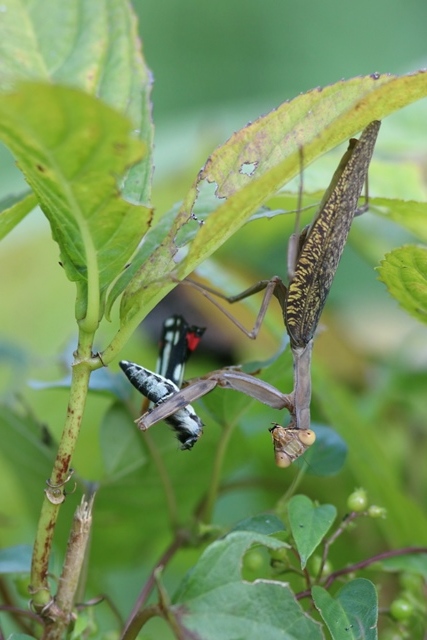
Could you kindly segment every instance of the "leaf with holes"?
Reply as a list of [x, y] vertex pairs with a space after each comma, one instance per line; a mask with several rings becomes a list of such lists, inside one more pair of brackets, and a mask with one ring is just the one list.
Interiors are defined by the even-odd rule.
[[[427, 84], [424, 72], [403, 76], [379, 75], [355, 78], [308, 92], [281, 106], [235, 133], [209, 157], [186, 196], [169, 232], [147, 261], [140, 260], [137, 253], [138, 269], [131, 275], [125, 272], [123, 279], [129, 278], [121, 306], [121, 323], [136, 323], [175, 285], [170, 272], [174, 270], [177, 279], [183, 279], [239, 229], [260, 206], [300, 171], [300, 149], [304, 148], [304, 164], [309, 164], [317, 157], [364, 129], [373, 119], [381, 119], [398, 109], [427, 95]], [[180, 244], [180, 232], [186, 224], [194, 225], [195, 235], [187, 253], [178, 265], [174, 263]], [[201, 199], [207, 204], [201, 216], [205, 223], [199, 227], [190, 218]], [[215, 187], [216, 199], [207, 197]]]
[[272, 549], [279, 549], [285, 545], [277, 540], [258, 533], [240, 531], [231, 533], [223, 539], [216, 541], [207, 548], [180, 588], [168, 610], [168, 618], [174, 617], [174, 628], [179, 629], [182, 637], [195, 637], [205, 640], [234, 640], [239, 637], [248, 640], [258, 640], [263, 637], [272, 640], [321, 640], [323, 636], [320, 625], [307, 615], [296, 601], [292, 592], [287, 584], [270, 580], [257, 580], [252, 583], [242, 580], [241, 573], [242, 560], [245, 553], [252, 544], [262, 545]]

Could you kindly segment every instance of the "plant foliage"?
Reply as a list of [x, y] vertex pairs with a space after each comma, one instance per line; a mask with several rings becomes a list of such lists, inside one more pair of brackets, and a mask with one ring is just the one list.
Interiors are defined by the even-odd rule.
[[[405, 76], [377, 75], [355, 78], [303, 93], [235, 133], [209, 156], [181, 203], [155, 217], [151, 201], [153, 169], [153, 127], [150, 101], [151, 75], [143, 57], [132, 7], [124, 0], [37, 0], [33, 2], [3, 1], [0, 24], [0, 138], [13, 155], [29, 187], [1, 200], [0, 239], [7, 237], [37, 205], [42, 209], [57, 247], [64, 277], [76, 284], [74, 357], [66, 356], [66, 377], [31, 383], [37, 409], [16, 394], [32, 358], [0, 336], [0, 355], [14, 373], [0, 409], [1, 450], [14, 486], [17, 511], [28, 524], [23, 543], [0, 551], [1, 591], [14, 606], [10, 638], [107, 637], [113, 629], [124, 640], [134, 639], [147, 622], [162, 617], [174, 638], [234, 639], [378, 638], [378, 598], [376, 586], [392, 571], [400, 577], [393, 587], [411, 601], [415, 613], [398, 627], [411, 638], [424, 637], [426, 613], [422, 598], [426, 571], [427, 520], [421, 493], [409, 498], [402, 475], [396, 471], [416, 455], [399, 429], [404, 413], [415, 430], [425, 417], [425, 374], [389, 366], [387, 379], [365, 404], [356, 390], [318, 364], [314, 371], [315, 415], [328, 424], [313, 424], [318, 441], [291, 471], [275, 470], [264, 442], [276, 412], [234, 392], [218, 390], [198, 405], [208, 427], [192, 453], [178, 451], [170, 433], [157, 429], [143, 436], [133, 425], [141, 406], [114, 367], [139, 324], [164, 296], [197, 267], [209, 272], [207, 260], [252, 218], [264, 225], [290, 208], [296, 197], [280, 190], [300, 172], [301, 149], [305, 167], [376, 120], [380, 120], [427, 95], [427, 75], [421, 71]], [[425, 324], [427, 307], [426, 248], [407, 244], [387, 252], [378, 271], [390, 293], [408, 313]], [[376, 197], [370, 204], [380, 223], [391, 221], [413, 235], [416, 244], [427, 241], [426, 203]], [[71, 494], [74, 479], [77, 496], [95, 497], [93, 521], [84, 501], [72, 527], [91, 530], [92, 539], [85, 578], [76, 596], [68, 585], [81, 574], [76, 556], [65, 555], [69, 524], [78, 501]], [[264, 379], [282, 388], [291, 388], [290, 353], [282, 348], [277, 357], [259, 365]], [[344, 501], [354, 482], [363, 485], [380, 507], [370, 503], [365, 510], [346, 513]], [[105, 603], [83, 614], [74, 604], [95, 598], [111, 584], [113, 615]], [[92, 428], [86, 461], [70, 475], [78, 441]], [[44, 416], [51, 394], [56, 394], [55, 423], [66, 417], [62, 434], [53, 433]], [[34, 613], [26, 613], [22, 585], [30, 586]], [[49, 323], [51, 310], [39, 305], [38, 322]], [[219, 287], [221, 268], [214, 263], [210, 280]], [[159, 597], [154, 605], [146, 602], [155, 587]], [[225, 273], [228, 286], [236, 283], [231, 269]], [[271, 335], [284, 333], [280, 319]], [[62, 574], [58, 588], [48, 576]], [[361, 543], [373, 532], [373, 545]], [[390, 440], [381, 428], [390, 426]], [[86, 541], [79, 548], [82, 563]], [[305, 493], [295, 494], [300, 481]], [[257, 238], [260, 254], [264, 235]]]

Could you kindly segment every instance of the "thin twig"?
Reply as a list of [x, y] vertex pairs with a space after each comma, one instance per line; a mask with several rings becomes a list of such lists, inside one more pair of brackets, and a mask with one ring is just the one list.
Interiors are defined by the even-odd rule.
[[[375, 563], [388, 558], [396, 557], [413, 554], [427, 553], [427, 547], [405, 547], [405, 548], [381, 553], [333, 572], [326, 578], [322, 586], [327, 590], [338, 577], [352, 573], [358, 570], [363, 569]], [[305, 590], [295, 595], [296, 599], [299, 600], [303, 598], [311, 596], [311, 590]]]
[[389, 558], [413, 554], [427, 553], [427, 547], [407, 547], [402, 549], [389, 551], [381, 553], [347, 567], [345, 567], [330, 574], [324, 583], [324, 587], [327, 588], [340, 576], [365, 568], [376, 562]]
[[[132, 635], [136, 620], [140, 620], [143, 607], [155, 585], [156, 581], [156, 574], [160, 568], [164, 568], [168, 564], [175, 554], [188, 540], [188, 533], [184, 531], [178, 531], [174, 539], [152, 570], [142, 589], [130, 614], [120, 637], [120, 640], [130, 640], [136, 636]], [[142, 628], [139, 625], [138, 629]]]

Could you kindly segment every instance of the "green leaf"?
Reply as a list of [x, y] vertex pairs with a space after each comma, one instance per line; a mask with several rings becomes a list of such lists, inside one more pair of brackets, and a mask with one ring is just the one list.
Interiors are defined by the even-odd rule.
[[0, 135], [18, 160], [27, 180], [34, 190], [51, 225], [53, 236], [60, 246], [62, 263], [68, 278], [78, 282], [77, 319], [82, 320], [90, 309], [88, 321], [93, 331], [102, 313], [102, 300], [107, 288], [123, 269], [137, 246], [149, 223], [150, 210], [125, 202], [117, 193], [116, 176], [123, 175], [125, 169], [141, 156], [143, 146], [131, 137], [131, 122], [98, 100], [76, 90], [33, 83], [21, 85], [18, 91], [2, 96], [0, 102]]
[[373, 584], [365, 579], [356, 579], [342, 587], [334, 599], [326, 590], [319, 586], [313, 586], [312, 594], [315, 605], [328, 627], [333, 640], [341, 640], [345, 638], [349, 640], [377, 640], [378, 599], [376, 590]]
[[21, 195], [14, 198], [9, 197], [0, 202], [0, 239], [3, 239], [26, 215], [32, 211], [37, 204], [37, 198], [32, 194], [24, 196]]
[[78, 87], [85, 92], [96, 96], [117, 110], [127, 115], [132, 122], [133, 130], [149, 152], [142, 161], [128, 173], [124, 187], [124, 195], [134, 201], [150, 203], [152, 168], [152, 136], [150, 94], [152, 79], [143, 58], [138, 37], [136, 20], [129, 1], [121, 0], [61, 0], [60, 4], [55, 0], [35, 0], [31, 2], [22, 2], [18, 0], [4, 0], [0, 24], [0, 90], [10, 90], [19, 81], [30, 79]]
[[[213, 244], [218, 246], [218, 234], [223, 242], [271, 195], [300, 171], [300, 149], [304, 148], [304, 162], [306, 167], [317, 157], [363, 129], [373, 120], [380, 120], [397, 109], [426, 95], [427, 89], [424, 73], [411, 76], [394, 77], [389, 75], [361, 77], [339, 82], [324, 88], [307, 92], [257, 120], [235, 134], [209, 158], [184, 202], [183, 210], [190, 211], [204, 181], [217, 185], [216, 192], [218, 199], [227, 198], [207, 220], [201, 228], [181, 269], [193, 270], [193, 261], [199, 262], [199, 256]], [[254, 171], [248, 175], [243, 169], [248, 165], [254, 165]], [[393, 91], [395, 100], [389, 101]]]
[[250, 583], [242, 580], [241, 573], [242, 559], [247, 549], [253, 544], [260, 544], [272, 549], [278, 549], [284, 546], [281, 542], [260, 534], [245, 532], [234, 532], [209, 546], [203, 554], [184, 582], [176, 596], [168, 614], [175, 617], [174, 623], [181, 631], [183, 637], [196, 637], [205, 640], [234, 640], [242, 638], [246, 640], [258, 640], [262, 638], [273, 640], [309, 639], [315, 640], [323, 638], [319, 624], [304, 613], [287, 584], [273, 581], [260, 580]]
[[233, 527], [232, 531], [250, 531], [268, 535], [274, 534], [285, 530], [284, 524], [278, 517], [273, 514], [260, 514], [245, 519], [241, 521]]
[[104, 636], [100, 637], [98, 628], [94, 621], [93, 611], [88, 608], [83, 611], [79, 611], [77, 618], [74, 622], [72, 631], [69, 636], [69, 640], [78, 640], [94, 638], [98, 637], [101, 640]]
[[[163, 247], [163, 250], [158, 257], [163, 264], [164, 261], [164, 271], [167, 272], [173, 270], [174, 266], [173, 258], [174, 252], [171, 252], [166, 239], [173, 225], [177, 213], [169, 212], [161, 218], [159, 222], [149, 229], [144, 238], [144, 242], [132, 260], [131, 264], [122, 273], [113, 286], [108, 296], [106, 307], [106, 315], [108, 319], [110, 312], [114, 302], [123, 290], [128, 287], [126, 294], [127, 296], [133, 285], [129, 285], [144, 264], [148, 263], [151, 256], [156, 252], [159, 247]], [[147, 287], [146, 292], [147, 300], [149, 295], [156, 300], [161, 298], [165, 295], [162, 291], [158, 296], [161, 282], [158, 287]], [[151, 308], [155, 306], [153, 302]], [[170, 290], [173, 287], [169, 285]]]
[[[131, 388], [127, 381], [121, 373], [113, 373], [106, 368], [102, 368], [92, 372], [89, 384], [89, 391], [93, 393], [98, 393], [113, 396], [123, 401], [127, 401], [131, 394]], [[71, 374], [62, 378], [50, 381], [29, 380], [28, 385], [32, 388], [38, 390], [67, 388], [68, 390], [71, 386]]]
[[[402, 200], [397, 198], [368, 197], [369, 198], [369, 211], [374, 214], [400, 225], [403, 228], [414, 234], [420, 240], [427, 243], [427, 202]], [[270, 198], [267, 204], [276, 210], [267, 209], [251, 217], [254, 219], [261, 218], [270, 219], [276, 216], [294, 212], [298, 206], [298, 194], [286, 192], [281, 192]], [[304, 211], [308, 208], [317, 206], [323, 196], [323, 191], [309, 192], [304, 191]]]
[[305, 469], [306, 474], [325, 477], [335, 475], [341, 470], [345, 462], [347, 456], [348, 448], [344, 440], [335, 430], [323, 425], [312, 424], [312, 428], [316, 435], [316, 441], [307, 451], [302, 458], [298, 459], [294, 464]]
[[0, 439], [2, 443], [2, 453], [5, 458], [10, 461], [15, 474], [15, 482], [22, 487], [24, 496], [31, 513], [35, 518], [39, 515], [40, 505], [40, 488], [45, 486], [45, 481], [50, 475], [56, 452], [46, 425], [38, 423], [31, 415], [23, 416], [4, 406], [0, 406]]
[[385, 283], [390, 293], [408, 313], [421, 322], [427, 323], [427, 249], [416, 246], [406, 246], [394, 250], [386, 255], [379, 268], [380, 280]]
[[421, 241], [427, 242], [427, 202], [405, 201], [396, 199], [378, 198], [370, 198], [369, 205], [372, 212], [398, 224], [412, 233]]
[[383, 559], [371, 566], [375, 571], [379, 566], [383, 571], [394, 572], [398, 572], [400, 573], [405, 571], [421, 575], [427, 581], [427, 553], [409, 553], [406, 554]]
[[292, 496], [288, 506], [288, 511], [290, 526], [301, 561], [301, 567], [304, 568], [310, 556], [321, 542], [331, 526], [336, 516], [336, 507], [328, 504], [315, 506], [309, 498], [303, 495]]
[[4, 398], [16, 396], [16, 389], [22, 385], [22, 381], [26, 378], [31, 360], [31, 354], [24, 348], [15, 343], [4, 334], [4, 339], [0, 341], [0, 361], [3, 367], [9, 368], [9, 373], [3, 383], [2, 395]]
[[16, 545], [16, 546], [3, 549], [0, 550], [0, 574], [15, 573], [29, 573], [31, 568], [32, 547], [29, 545]]
[[142, 435], [121, 403], [115, 403], [105, 414], [101, 423], [100, 434], [100, 447], [105, 469], [106, 475], [109, 481], [112, 481], [112, 475], [116, 481], [118, 476], [125, 476], [147, 463], [147, 457], [144, 450]]
[[[311, 91], [283, 104], [272, 112], [260, 118], [235, 134], [212, 154], [199, 174], [187, 195], [168, 235], [146, 262], [142, 265], [125, 291], [121, 306], [121, 325], [129, 323], [137, 324], [175, 284], [171, 274], [176, 268], [177, 279], [183, 279], [239, 229], [263, 203], [300, 171], [300, 149], [304, 148], [304, 163], [309, 164], [317, 157], [357, 133], [375, 119], [381, 119], [398, 109], [427, 95], [427, 85], [424, 72], [399, 77], [389, 75], [360, 77]], [[218, 206], [206, 217], [203, 226], [196, 227], [197, 233], [187, 254], [177, 268], [174, 260], [178, 249], [176, 237], [185, 225], [198, 225], [189, 219], [196, 206], [199, 198], [206, 198], [206, 192], [211, 192], [214, 184]]]

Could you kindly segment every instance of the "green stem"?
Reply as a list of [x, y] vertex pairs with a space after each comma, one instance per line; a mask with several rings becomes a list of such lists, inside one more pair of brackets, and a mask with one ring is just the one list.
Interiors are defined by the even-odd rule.
[[179, 525], [179, 517], [178, 506], [175, 492], [167, 469], [162, 457], [149, 433], [146, 431], [144, 440], [158, 472], [165, 494], [171, 527], [173, 531], [176, 531]]
[[[166, 567], [181, 547], [188, 542], [188, 538], [186, 532], [180, 530], [176, 535], [171, 544], [154, 567], [141, 591], [123, 630], [120, 640], [130, 640], [134, 639], [147, 619], [151, 616], [150, 611], [153, 611], [152, 607], [143, 608], [156, 583], [156, 576], [158, 572]], [[156, 610], [159, 605], [155, 605]], [[148, 618], [146, 616], [148, 611]]]
[[298, 472], [294, 477], [292, 482], [285, 493], [280, 499], [275, 509], [284, 509], [292, 496], [294, 495], [298, 487], [301, 483], [304, 478], [306, 471], [305, 467], [301, 466], [298, 471]]
[[78, 348], [72, 370], [72, 376], [69, 401], [65, 423], [54, 466], [46, 489], [39, 520], [33, 553], [31, 573], [31, 586], [30, 590], [33, 596], [33, 605], [37, 611], [41, 611], [51, 600], [48, 581], [48, 568], [53, 539], [54, 531], [61, 503], [65, 500], [65, 490], [64, 485], [70, 476], [70, 467], [78, 437], [87, 396], [90, 374], [92, 368], [89, 363], [93, 338], [93, 334], [87, 334], [80, 331]]
[[230, 438], [234, 428], [234, 424], [227, 424], [219, 441], [215, 456], [211, 479], [209, 485], [209, 490], [205, 501], [200, 513], [200, 520], [206, 523], [210, 523], [212, 519], [213, 510], [216, 502], [220, 487], [221, 473], [224, 460]]
[[[178, 505], [173, 485], [164, 460], [150, 433], [147, 431], [142, 433], [141, 432], [141, 437], [151, 457], [159, 475], [164, 490], [168, 511], [171, 528], [175, 532], [179, 525], [179, 516]], [[137, 412], [133, 403], [127, 401], [126, 405], [131, 416], [139, 416], [141, 412]]]

